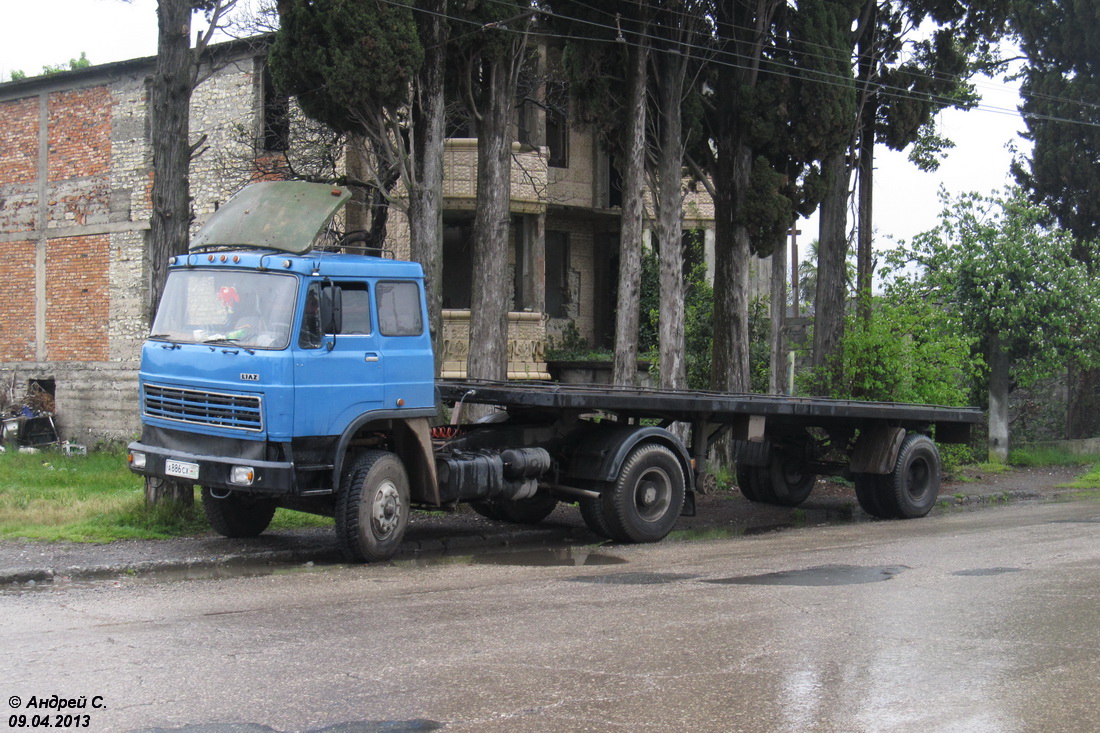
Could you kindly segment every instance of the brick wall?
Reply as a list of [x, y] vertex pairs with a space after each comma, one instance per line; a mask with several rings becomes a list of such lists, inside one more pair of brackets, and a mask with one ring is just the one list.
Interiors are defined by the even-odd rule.
[[35, 246], [33, 242], [13, 242], [0, 244], [0, 361], [26, 361], [35, 358], [35, 311], [33, 307], [35, 296]]
[[106, 265], [109, 248], [109, 238], [104, 236], [54, 238], [48, 242], [46, 260], [46, 326], [47, 360], [52, 361], [106, 361], [108, 357], [108, 338], [109, 290]]
[[92, 88], [53, 93], [48, 96], [48, 167], [48, 181], [53, 182], [70, 179], [104, 175], [109, 172], [111, 156], [110, 137], [112, 105], [110, 91], [106, 86], [97, 86]]

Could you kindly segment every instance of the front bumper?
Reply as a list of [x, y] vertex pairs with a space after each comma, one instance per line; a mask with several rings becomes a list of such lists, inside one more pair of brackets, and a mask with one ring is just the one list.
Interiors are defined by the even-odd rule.
[[[272, 495], [291, 495], [297, 493], [297, 481], [295, 467], [291, 462], [258, 460], [247, 458], [203, 455], [151, 445], [140, 442], [129, 443], [130, 468], [135, 474], [186, 483], [196, 484], [209, 488], [218, 488]], [[252, 483], [245, 484], [231, 482], [230, 477], [235, 467], [252, 468]], [[177, 471], [171, 474], [166, 470], [170, 461], [177, 466], [197, 467], [184, 475]], [[143, 454], [145, 464], [139, 468], [135, 466], [134, 454]]]

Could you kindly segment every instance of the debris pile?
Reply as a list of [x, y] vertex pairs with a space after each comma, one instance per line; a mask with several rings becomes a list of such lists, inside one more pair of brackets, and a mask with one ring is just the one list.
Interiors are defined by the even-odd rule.
[[7, 393], [0, 423], [0, 446], [36, 447], [56, 445], [60, 442], [54, 421], [55, 409], [54, 397], [35, 382], [31, 382], [27, 392], [23, 395], [16, 397], [13, 382]]

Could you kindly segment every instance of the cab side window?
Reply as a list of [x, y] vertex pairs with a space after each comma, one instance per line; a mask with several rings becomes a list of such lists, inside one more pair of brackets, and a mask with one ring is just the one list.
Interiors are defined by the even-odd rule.
[[417, 336], [423, 334], [423, 324], [419, 284], [411, 281], [387, 281], [376, 284], [376, 297], [380, 331], [383, 336]]

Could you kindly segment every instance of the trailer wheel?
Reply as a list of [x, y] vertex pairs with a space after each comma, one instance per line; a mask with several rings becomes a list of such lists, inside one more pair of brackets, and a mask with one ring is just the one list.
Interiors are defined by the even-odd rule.
[[617, 480], [602, 495], [602, 512], [612, 538], [617, 540], [631, 542], [654, 542], [663, 539], [672, 528], [681, 510], [685, 495], [685, 479], [679, 462], [671, 450], [661, 444], [647, 443], [635, 448], [626, 458]]
[[768, 499], [765, 500], [781, 506], [795, 507], [800, 504], [810, 495], [817, 481], [816, 474], [804, 473], [800, 465], [790, 462], [787, 456], [778, 452], [773, 454], [770, 467], [760, 471], [760, 477], [767, 486]]
[[929, 437], [922, 434], [912, 434], [903, 439], [893, 473], [884, 478], [883, 489], [878, 495], [880, 504], [892, 517], [905, 519], [922, 517], [928, 514], [936, 502], [940, 485], [940, 460], [937, 447]]
[[896, 518], [883, 507], [883, 503], [880, 498], [884, 492], [889, 490], [884, 481], [890, 477], [876, 474], [859, 473], [854, 475], [855, 492], [859, 504], [865, 513], [876, 518], [885, 519]]
[[203, 487], [201, 493], [202, 503], [205, 516], [214, 530], [225, 537], [236, 538], [257, 537], [268, 527], [275, 513], [277, 506], [273, 500], [239, 494], [234, 492], [223, 498], [216, 498], [209, 488]]
[[736, 477], [739, 489], [744, 497], [748, 500], [753, 502], [757, 502], [761, 500], [758, 493], [757, 478], [758, 473], [757, 467], [738, 464], [736, 467]]
[[409, 520], [410, 506], [409, 481], [403, 463], [395, 454], [378, 450], [370, 450], [358, 457], [344, 475], [336, 503], [335, 520], [338, 542], [345, 557], [352, 562], [382, 561], [390, 558], [399, 547]]

